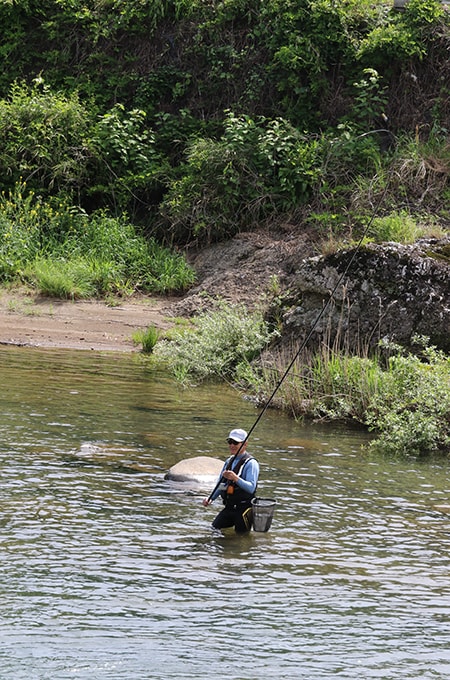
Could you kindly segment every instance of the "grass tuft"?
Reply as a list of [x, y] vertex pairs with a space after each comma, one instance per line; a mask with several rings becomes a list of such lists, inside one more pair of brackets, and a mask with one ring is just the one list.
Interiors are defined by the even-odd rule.
[[142, 344], [142, 353], [152, 353], [160, 336], [160, 332], [155, 326], [151, 326], [146, 329], [141, 329], [133, 333], [132, 337], [134, 344]]

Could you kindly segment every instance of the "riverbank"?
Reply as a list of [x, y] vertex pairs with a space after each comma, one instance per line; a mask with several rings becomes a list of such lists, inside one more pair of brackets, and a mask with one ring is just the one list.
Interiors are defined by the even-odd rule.
[[[324, 302], [347, 263], [348, 251], [328, 257], [310, 257], [318, 251], [312, 236], [287, 229], [272, 233], [266, 230], [238, 234], [231, 239], [197, 250], [188, 250], [187, 257], [196, 274], [196, 283], [181, 297], [135, 296], [111, 301], [64, 301], [43, 297], [24, 288], [0, 288], [0, 344], [121, 351], [138, 351], [132, 340], [133, 332], [153, 326], [162, 329], [169, 328], [177, 317], [189, 318], [213, 307], [217, 299], [232, 304], [242, 304], [247, 310], [272, 301], [282, 324], [282, 340], [288, 347], [297, 346], [321, 312]], [[438, 348], [447, 351], [449, 334], [448, 291], [449, 272], [448, 259], [449, 237], [439, 239], [426, 239], [407, 246], [391, 243], [366, 246], [354, 260], [345, 288], [349, 304], [345, 309], [350, 346], [360, 343], [364, 335], [374, 341], [385, 336], [406, 344], [413, 333], [427, 335]], [[336, 318], [339, 327], [342, 312], [338, 310]]]
[[124, 352], [137, 351], [141, 348], [133, 343], [132, 336], [134, 332], [152, 326], [165, 330], [172, 325], [174, 317], [189, 317], [210, 306], [213, 299], [222, 299], [232, 303], [242, 303], [251, 308], [267, 291], [273, 278], [281, 277], [288, 255], [300, 248], [303, 253], [307, 252], [304, 235], [292, 236], [287, 241], [264, 232], [240, 234], [226, 242], [214, 244], [199, 251], [188, 253], [188, 260], [197, 273], [197, 285], [191, 288], [185, 296], [179, 298], [136, 295], [129, 298], [115, 300], [111, 303], [97, 300], [74, 301], [43, 297], [27, 289], [15, 288], [0, 288], [0, 344], [5, 344], [54, 348], [119, 351]]
[[132, 337], [134, 332], [152, 326], [163, 329], [171, 325], [163, 310], [168, 301], [158, 298], [139, 296], [112, 304], [99, 301], [63, 301], [37, 296], [21, 290], [10, 291], [2, 290], [0, 294], [0, 345], [32, 346], [47, 348], [60, 348], [86, 350], [99, 350], [125, 352], [138, 351], [139, 347], [134, 344]]

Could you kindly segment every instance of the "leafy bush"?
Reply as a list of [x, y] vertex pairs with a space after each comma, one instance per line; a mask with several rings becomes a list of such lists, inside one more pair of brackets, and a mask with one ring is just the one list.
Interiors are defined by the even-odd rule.
[[15, 83], [11, 86], [9, 98], [0, 100], [0, 175], [3, 188], [12, 188], [18, 181], [24, 181], [41, 191], [56, 193], [60, 191], [71, 191], [74, 187], [79, 188], [86, 183], [88, 175], [88, 165], [92, 152], [89, 141], [90, 117], [76, 94], [67, 95], [51, 91], [49, 86], [38, 81], [30, 88], [23, 84]]
[[156, 149], [155, 135], [146, 125], [144, 112], [136, 109], [129, 111], [119, 104], [98, 117], [94, 110], [81, 103], [76, 93], [67, 95], [53, 90], [39, 79], [31, 87], [16, 83], [12, 85], [9, 98], [0, 100], [0, 170], [3, 189], [11, 188], [18, 182], [23, 181], [43, 195], [64, 195], [86, 206], [95, 200], [97, 207], [106, 205], [118, 214], [125, 210], [130, 213], [153, 201], [153, 193], [160, 191], [159, 180], [167, 164], [164, 158]]
[[215, 310], [200, 315], [193, 320], [193, 327], [188, 329], [178, 329], [172, 332], [171, 337], [158, 343], [154, 353], [159, 360], [167, 362], [176, 376], [185, 378], [190, 376], [200, 380], [215, 378], [233, 379], [240, 366], [245, 365], [254, 360], [275, 334], [269, 330], [260, 312], [249, 313], [243, 305], [231, 305], [223, 303]]
[[[391, 357], [387, 371], [383, 372], [376, 395], [367, 409], [366, 422], [370, 428], [378, 433], [378, 437], [372, 445], [375, 449], [392, 454], [410, 455], [414, 456], [446, 451], [450, 450], [450, 358], [433, 348], [424, 346], [422, 358], [411, 354], [404, 356], [398, 355]], [[419, 338], [418, 342], [424, 344], [424, 340]]]
[[353, 84], [356, 92], [352, 109], [351, 116], [356, 122], [366, 130], [370, 130], [374, 123], [383, 119], [387, 107], [388, 99], [387, 86], [383, 84], [380, 75], [375, 69], [368, 68], [363, 70], [361, 79]]
[[92, 182], [86, 193], [104, 201], [117, 212], [139, 210], [141, 205], [148, 205], [152, 200], [152, 192], [158, 190], [160, 180], [167, 163], [156, 149], [156, 140], [154, 132], [145, 125], [146, 113], [137, 109], [126, 111], [123, 105], [116, 104], [111, 110], [101, 116], [92, 129], [92, 146], [96, 153], [92, 160]]
[[362, 62], [376, 68], [381, 67], [388, 71], [399, 60], [410, 59], [416, 57], [420, 59], [427, 53], [427, 38], [433, 25], [437, 25], [443, 14], [443, 9], [440, 0], [409, 0], [404, 11], [400, 13], [396, 13], [391, 21], [386, 21], [381, 25], [375, 26], [360, 43], [358, 57]]
[[345, 76], [347, 70], [352, 71], [355, 58], [355, 42], [351, 37], [348, 24], [348, 5], [325, 0], [309, 1], [276, 0], [278, 1], [264, 3], [261, 7], [257, 30], [259, 39], [262, 39], [269, 55], [267, 70], [276, 88], [283, 115], [299, 126], [303, 126], [316, 131], [322, 127], [321, 115], [327, 106], [327, 100], [332, 98], [332, 73], [338, 77]]
[[182, 177], [172, 181], [162, 205], [162, 210], [176, 238], [188, 240], [195, 237], [202, 241], [215, 241], [235, 234], [240, 228], [254, 226], [264, 217], [276, 211], [288, 211], [307, 199], [319, 175], [319, 144], [317, 140], [307, 140], [286, 121], [261, 119], [256, 121], [246, 116], [239, 116], [229, 113], [226, 119], [224, 132], [220, 140], [200, 139], [191, 143]]
[[336, 194], [340, 193], [348, 199], [342, 204], [348, 206], [348, 200], [354, 190], [355, 182], [368, 177], [370, 182], [383, 167], [383, 160], [377, 138], [373, 135], [358, 134], [358, 129], [342, 122], [337, 129], [337, 134], [322, 135], [321, 143], [322, 151], [321, 195], [326, 204], [331, 199], [336, 201]]

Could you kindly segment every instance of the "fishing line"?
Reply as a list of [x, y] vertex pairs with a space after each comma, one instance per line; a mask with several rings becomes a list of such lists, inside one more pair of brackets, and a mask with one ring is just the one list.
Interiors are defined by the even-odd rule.
[[[337, 290], [346, 276], [351, 267], [374, 220], [385, 197], [388, 187], [388, 182], [386, 182], [386, 186], [373, 210], [369, 220], [360, 238], [348, 263], [332, 290], [328, 299], [317, 316], [308, 333], [282, 375], [252, 426], [248, 432], [246, 440], [242, 442], [238, 450], [234, 456], [229, 459], [227, 469], [231, 469], [234, 461], [240, 453], [243, 446], [247, 442], [273, 400], [278, 391], [294, 365], [297, 359], [304, 349], [309, 341], [316, 327], [328, 308]], [[210, 502], [212, 497], [222, 482], [223, 478], [222, 475], [208, 498]]]
[[249, 431], [247, 437], [247, 441], [267, 410], [299, 356], [303, 351], [313, 334], [315, 329], [331, 303], [336, 292], [350, 269], [375, 218], [387, 192], [388, 184], [387, 182], [385, 188], [381, 195], [361, 236], [347, 265], [332, 290], [328, 299], [317, 316], [308, 333], [290, 362], [284, 372]]

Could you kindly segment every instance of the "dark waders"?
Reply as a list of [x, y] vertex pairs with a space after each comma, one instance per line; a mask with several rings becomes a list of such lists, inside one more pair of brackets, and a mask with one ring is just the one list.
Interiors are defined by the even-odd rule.
[[220, 529], [234, 526], [236, 533], [246, 533], [251, 530], [253, 513], [251, 505], [251, 501], [246, 500], [235, 504], [227, 503], [214, 520], [212, 526], [216, 529]]

